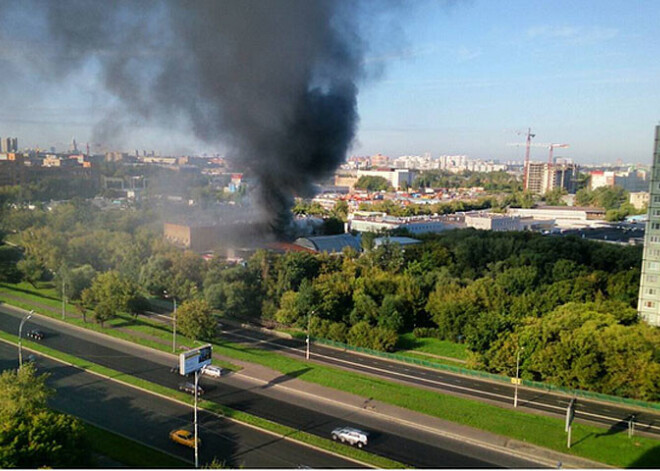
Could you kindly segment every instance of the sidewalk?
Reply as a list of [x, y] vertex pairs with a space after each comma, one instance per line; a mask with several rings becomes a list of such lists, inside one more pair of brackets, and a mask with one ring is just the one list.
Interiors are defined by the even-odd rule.
[[[551, 468], [608, 468], [605, 464], [558, 452], [470, 427], [454, 423], [406, 409], [326, 387], [294, 378], [289, 379], [282, 384], [282, 373], [263, 366], [219, 355], [214, 356], [219, 359], [239, 366], [243, 369], [235, 375], [285, 391], [311, 397], [319, 401], [331, 402], [346, 408], [380, 416], [385, 419], [395, 421], [401, 424], [449, 438], [529, 460]], [[117, 327], [116, 330], [165, 345], [169, 345], [169, 341], [127, 328]], [[3, 291], [3, 296], [32, 305], [40, 310], [45, 310], [56, 313], [61, 313], [59, 309], [33, 301], [27, 301]], [[79, 314], [71, 312], [66, 316], [81, 319]]]

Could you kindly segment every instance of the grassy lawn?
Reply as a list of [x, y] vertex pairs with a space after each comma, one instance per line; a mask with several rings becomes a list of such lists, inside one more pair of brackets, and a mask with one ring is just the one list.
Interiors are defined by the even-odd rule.
[[[625, 432], [616, 432], [577, 423], [573, 429], [573, 447], [567, 451], [563, 420], [506, 409], [472, 400], [455, 397], [386, 381], [298, 360], [274, 353], [230, 343], [217, 343], [213, 345], [216, 354], [263, 365], [285, 374], [293, 374], [300, 379], [395, 405], [548, 448], [620, 467], [658, 466], [660, 462], [660, 441], [642, 437], [628, 438]], [[126, 335], [113, 329], [103, 329], [93, 324], [83, 324], [120, 338]], [[156, 329], [156, 333], [168, 339], [167, 332]], [[192, 345], [191, 341], [181, 338], [180, 343]], [[137, 342], [144, 344], [143, 339], [136, 338]], [[161, 351], [164, 345], [158, 344]]]
[[[213, 412], [236, 421], [255, 426], [264, 430], [327, 450], [383, 469], [398, 469], [405, 468], [404, 464], [359, 449], [346, 446], [328, 439], [320, 437], [240, 411], [201, 399], [198, 403], [199, 408]], [[27, 348], [41, 352], [87, 371], [93, 372], [124, 383], [136, 386], [145, 390], [166, 396], [192, 405], [194, 399], [188, 394], [137, 378], [47, 347], [41, 344], [27, 340], [23, 340], [23, 345]], [[0, 331], [0, 338], [13, 343], [17, 342], [17, 336]], [[122, 460], [111, 455], [105, 455], [115, 459]], [[140, 464], [134, 467], [142, 467]]]
[[123, 464], [129, 468], [190, 468], [191, 464], [158, 450], [87, 423], [85, 425], [86, 433], [95, 452]]
[[[435, 338], [415, 338], [412, 333], [401, 334], [397, 348], [401, 350], [408, 350], [417, 351], [434, 355], [454, 358], [460, 360], [467, 360], [468, 353], [465, 345]], [[396, 351], [400, 354], [404, 352]]]

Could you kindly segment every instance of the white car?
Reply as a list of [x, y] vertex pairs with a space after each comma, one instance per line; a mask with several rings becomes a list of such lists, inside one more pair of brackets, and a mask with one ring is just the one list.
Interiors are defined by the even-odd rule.
[[347, 427], [340, 427], [342, 428], [337, 428], [332, 431], [332, 439], [341, 441], [343, 443], [348, 443], [351, 445], [357, 445], [358, 448], [362, 448], [362, 447], [367, 445], [368, 436], [367, 433], [355, 428]]
[[222, 368], [212, 365], [205, 365], [201, 370], [202, 374], [207, 375], [213, 377], [218, 377], [218, 378], [222, 376], [223, 372]]

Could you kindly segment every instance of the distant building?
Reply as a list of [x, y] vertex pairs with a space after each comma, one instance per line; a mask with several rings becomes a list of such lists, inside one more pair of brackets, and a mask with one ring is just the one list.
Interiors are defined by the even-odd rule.
[[656, 126], [655, 133], [653, 164], [651, 175], [649, 208], [644, 241], [644, 246], [638, 304], [638, 311], [641, 318], [651, 325], [660, 326], [660, 126]]
[[465, 213], [465, 226], [481, 230], [500, 231], [519, 231], [530, 230], [541, 231], [545, 230], [548, 231], [553, 229], [555, 223], [554, 219], [535, 219], [529, 216], [526, 217], [518, 215], [514, 216], [506, 214], [493, 213], [482, 211], [479, 212]]
[[456, 216], [423, 216], [401, 217], [390, 216], [384, 213], [355, 211], [348, 222], [349, 230], [360, 232], [386, 232], [398, 229], [407, 231], [414, 234], [441, 232], [463, 226]]
[[523, 229], [520, 216], [512, 216], [503, 214], [480, 212], [473, 213], [467, 213], [465, 216], [465, 226], [477, 229], [495, 231], [519, 231]]
[[389, 166], [389, 157], [382, 154], [377, 154], [370, 157], [370, 163], [371, 167], [385, 167]]
[[17, 152], [18, 150], [17, 138], [6, 137], [8, 138], [0, 138], [0, 153], [6, 153]]
[[646, 170], [636, 169], [638, 170], [616, 171], [595, 170], [590, 172], [590, 182], [589, 186], [591, 190], [605, 186], [611, 187], [617, 185], [630, 192], [638, 192], [648, 190], [648, 176]]
[[346, 247], [350, 247], [358, 251], [361, 251], [361, 245], [360, 238], [349, 234], [341, 234], [339, 235], [324, 236], [302, 237], [295, 240], [294, 244], [307, 249], [320, 253], [325, 252], [331, 254], [341, 253]]
[[650, 199], [650, 193], [647, 191], [643, 191], [641, 192], [631, 192], [629, 195], [629, 201], [632, 206], [636, 209], [641, 210], [644, 206], [648, 206]]
[[413, 170], [407, 169], [396, 169], [386, 168], [388, 169], [364, 170], [359, 169], [357, 172], [357, 177], [358, 179], [363, 176], [372, 176], [384, 178], [388, 181], [395, 190], [399, 190], [404, 188], [407, 188], [411, 186], [417, 173]]
[[571, 163], [555, 164], [549, 164], [546, 162], [529, 162], [528, 175], [526, 183], [526, 190], [536, 194], [544, 194], [557, 188], [563, 188], [569, 193], [575, 193], [576, 187], [576, 180], [578, 169], [576, 165]]
[[218, 242], [217, 229], [215, 225], [196, 225], [169, 223], [164, 223], [164, 235], [167, 240], [177, 246], [199, 252], [203, 252], [212, 250]]

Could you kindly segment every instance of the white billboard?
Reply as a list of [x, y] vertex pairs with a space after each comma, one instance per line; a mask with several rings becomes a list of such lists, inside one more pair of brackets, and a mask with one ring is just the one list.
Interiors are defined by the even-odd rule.
[[200, 370], [203, 366], [211, 364], [212, 352], [212, 346], [209, 344], [188, 351], [180, 354], [179, 359], [179, 371], [182, 376]]

